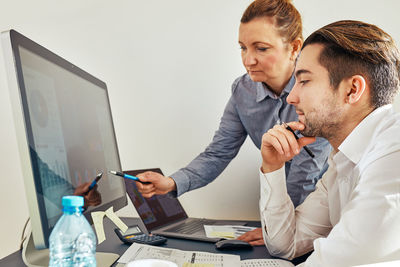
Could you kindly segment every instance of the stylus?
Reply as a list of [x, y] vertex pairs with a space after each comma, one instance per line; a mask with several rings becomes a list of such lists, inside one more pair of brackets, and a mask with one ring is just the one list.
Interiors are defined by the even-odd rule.
[[[297, 141], [299, 138], [293, 129], [285, 123], [282, 124], [286, 127], [286, 129], [293, 133], [293, 134], [295, 137]], [[311, 150], [306, 146], [303, 147], [308, 154], [313, 158], [315, 157], [315, 156]]]
[[108, 171], [112, 174], [122, 177], [140, 182], [144, 184], [149, 184], [149, 182], [144, 182], [140, 181], [140, 179], [138, 177], [122, 173], [123, 172], [113, 171]]

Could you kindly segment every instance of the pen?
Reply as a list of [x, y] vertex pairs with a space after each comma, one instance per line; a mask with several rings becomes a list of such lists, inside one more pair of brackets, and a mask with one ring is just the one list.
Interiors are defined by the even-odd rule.
[[[295, 137], [297, 141], [299, 138], [292, 128], [289, 126], [284, 122], [283, 124], [286, 128], [288, 130], [293, 133], [293, 134]], [[306, 146], [303, 147], [308, 154], [313, 158], [315, 157], [315, 156], [311, 150]]]
[[96, 185], [101, 178], [103, 174], [101, 171], [100, 173], [96, 175], [96, 177], [92, 182], [89, 187], [88, 192], [93, 189], [95, 185]]
[[122, 173], [123, 172], [113, 171], [108, 171], [112, 174], [128, 179], [134, 180], [140, 182], [144, 184], [149, 184], [149, 182], [144, 182], [140, 181], [140, 179], [138, 177]]

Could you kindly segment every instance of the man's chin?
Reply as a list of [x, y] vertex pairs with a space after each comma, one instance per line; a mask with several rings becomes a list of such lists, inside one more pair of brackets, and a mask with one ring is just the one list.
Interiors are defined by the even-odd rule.
[[316, 134], [314, 133], [315, 132], [309, 131], [306, 129], [299, 131], [304, 137], [316, 137]]

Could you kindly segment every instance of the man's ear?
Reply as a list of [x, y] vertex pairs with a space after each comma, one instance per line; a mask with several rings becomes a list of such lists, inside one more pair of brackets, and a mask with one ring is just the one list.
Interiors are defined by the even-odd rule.
[[347, 96], [346, 100], [349, 104], [353, 104], [359, 101], [365, 92], [366, 90], [366, 81], [364, 77], [360, 75], [354, 75], [348, 79]]
[[291, 53], [290, 60], [295, 61], [297, 58], [301, 50], [303, 44], [303, 40], [301, 38], [297, 38], [293, 41], [292, 41], [290, 45], [291, 49]]

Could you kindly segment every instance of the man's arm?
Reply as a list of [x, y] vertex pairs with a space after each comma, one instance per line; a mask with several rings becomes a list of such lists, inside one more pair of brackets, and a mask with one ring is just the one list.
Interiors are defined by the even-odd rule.
[[316, 184], [328, 167], [327, 159], [332, 150], [328, 140], [321, 138], [317, 138], [316, 142], [315, 142], [306, 146], [314, 153], [315, 157], [313, 159], [304, 149], [300, 149], [300, 153], [291, 160], [290, 169], [286, 169], [286, 184], [289, 195], [295, 207], [302, 203], [309, 194], [315, 190]]
[[[288, 258], [292, 258], [303, 254], [308, 251], [313, 239], [317, 235], [323, 234], [330, 230], [328, 207], [326, 199], [326, 189], [321, 181], [317, 189], [295, 212], [294, 207], [287, 192], [286, 185], [286, 178], [284, 168], [284, 163], [300, 153], [302, 147], [315, 141], [315, 138], [304, 137], [296, 140], [293, 134], [280, 125], [276, 125], [265, 134], [263, 135], [261, 148], [262, 162], [260, 181], [261, 194], [260, 199], [260, 211], [262, 223], [264, 239], [268, 249], [272, 255]], [[298, 122], [293, 122], [289, 125], [294, 129], [300, 130], [304, 128], [304, 125]], [[317, 209], [320, 215], [316, 220], [312, 219], [315, 217], [314, 203], [317, 203]], [[310, 202], [313, 198], [319, 201]]]
[[260, 203], [260, 214], [262, 221], [262, 226], [265, 243], [271, 255], [278, 256], [283, 258], [292, 259], [313, 250], [313, 242], [316, 238], [327, 235], [332, 227], [329, 220], [329, 213], [327, 201], [327, 193], [324, 178], [332, 175], [328, 172], [317, 184], [316, 190], [308, 196], [306, 200], [299, 206], [295, 209], [286, 191], [285, 174], [283, 168], [266, 174], [260, 173], [260, 188], [261, 192]]

